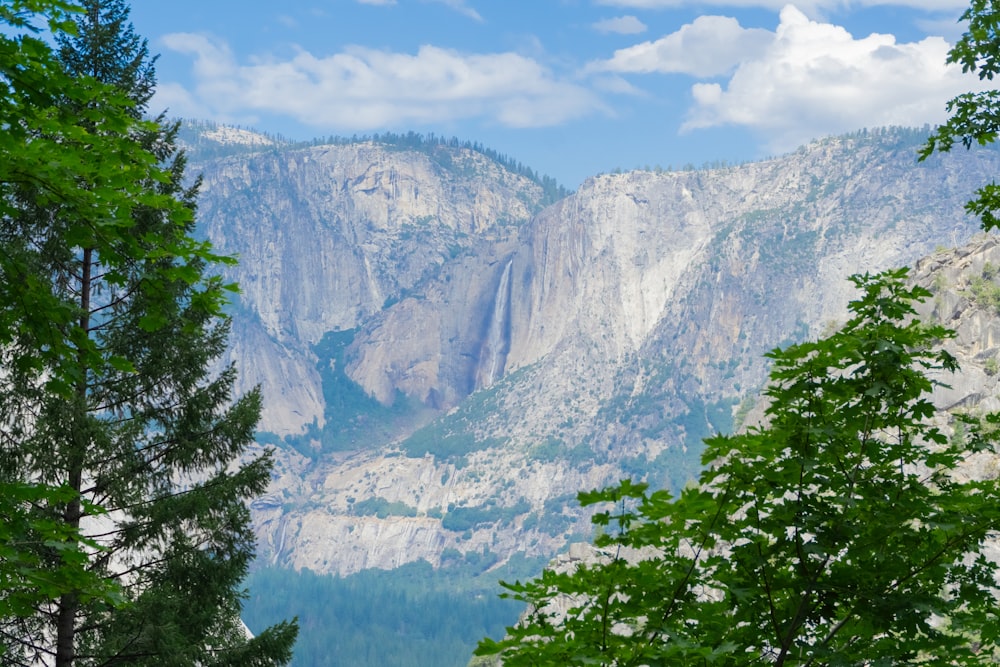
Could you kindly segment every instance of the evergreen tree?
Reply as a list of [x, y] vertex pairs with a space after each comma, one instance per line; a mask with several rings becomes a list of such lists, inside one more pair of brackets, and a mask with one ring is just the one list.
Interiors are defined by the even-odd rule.
[[929, 295], [925, 289], [906, 285], [906, 270], [853, 278], [863, 295], [851, 305], [852, 319], [829, 338], [774, 351], [766, 424], [741, 434], [708, 438], [701, 483], [672, 502], [667, 493], [628, 483], [580, 496], [586, 504], [614, 502], [616, 510], [596, 514], [595, 521], [609, 530], [596, 541], [605, 558], [570, 573], [547, 571], [536, 581], [508, 586], [514, 596], [531, 604], [529, 616], [501, 642], [482, 641], [479, 654], [502, 654], [503, 665], [759, 665], [764, 666], [993, 665], [1000, 647], [996, 569], [988, 541], [1000, 526], [1000, 485], [994, 475], [977, 476], [966, 466], [984, 451], [993, 455], [998, 417], [967, 420], [965, 437], [948, 438], [933, 424], [929, 374], [956, 370], [955, 358], [933, 346], [953, 333], [918, 321], [912, 303]]
[[[261, 409], [257, 391], [235, 400], [231, 394], [236, 369], [211, 370], [226, 346], [229, 324], [221, 311], [230, 287], [210, 272], [212, 263], [227, 261], [193, 238], [195, 187], [184, 186], [184, 156], [175, 149], [177, 124], [141, 121], [156, 81], [146, 42], [134, 34], [123, 0], [85, 0], [73, 34], [58, 34], [59, 58], [69, 76], [101, 87], [105, 96], [60, 100], [61, 111], [75, 116], [82, 130], [150, 158], [141, 170], [124, 161], [105, 167], [129, 180], [129, 191], [142, 193], [134, 202], [119, 200], [110, 217], [69, 205], [30, 182], [17, 185], [12, 196], [17, 208], [0, 221], [4, 251], [21, 259], [0, 276], [4, 282], [24, 280], [47, 306], [46, 322], [24, 309], [7, 313], [18, 334], [9, 348], [3, 371], [11, 381], [3, 388], [4, 422], [17, 425], [5, 446], [9, 454], [2, 472], [9, 483], [42, 484], [69, 491], [70, 495], [35, 503], [35, 515], [62, 528], [69, 539], [43, 546], [33, 556], [43, 563], [58, 559], [60, 550], [87, 554], [86, 572], [118, 587], [121, 605], [75, 585], [50, 603], [40, 600], [31, 613], [5, 619], [0, 628], [11, 665], [43, 659], [57, 664], [269, 665], [287, 662], [295, 634], [294, 624], [280, 624], [251, 639], [240, 621], [241, 585], [255, 550], [246, 502], [266, 489], [271, 465], [267, 455], [245, 459]], [[80, 184], [98, 194], [105, 182]], [[124, 109], [126, 118], [107, 115], [108, 109]]]
[[[68, 77], [48, 44], [36, 36], [43, 26], [54, 35], [68, 28], [70, 5], [59, 0], [3, 0], [0, 4], [0, 127], [0, 293], [0, 483], [0, 623], [5, 627], [31, 616], [35, 609], [71, 590], [110, 604], [116, 599], [116, 586], [86, 568], [94, 542], [83, 538], [78, 527], [47, 518], [31, 509], [68, 502], [79, 495], [68, 486], [50, 484], [36, 476], [28, 480], [18, 479], [15, 453], [34, 421], [40, 393], [47, 384], [57, 391], [61, 381], [44, 370], [57, 368], [77, 354], [68, 341], [56, 334], [72, 326], [72, 313], [35, 273], [37, 254], [34, 239], [21, 235], [22, 227], [11, 223], [28, 191], [40, 202], [58, 201], [64, 211], [102, 220], [108, 234], [125, 221], [133, 205], [152, 204], [151, 197], [132, 177], [135, 172], [157, 173], [154, 156], [136, 149], [130, 140], [111, 134], [98, 135], [79, 124], [80, 118], [67, 110], [67, 100], [84, 109], [103, 100], [103, 121], [109, 126], [127, 127], [135, 121], [132, 107], [98, 82]], [[5, 636], [0, 633], [0, 652], [5, 664], [10, 657]], [[42, 554], [39, 545], [54, 545]]]

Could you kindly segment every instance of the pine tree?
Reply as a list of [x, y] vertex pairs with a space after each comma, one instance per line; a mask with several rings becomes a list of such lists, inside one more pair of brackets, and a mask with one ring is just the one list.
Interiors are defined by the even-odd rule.
[[[107, 233], [113, 234], [118, 224], [124, 224], [133, 206], [156, 203], [135, 181], [132, 173], [158, 173], [154, 157], [115, 135], [93, 133], [79, 123], [80, 117], [68, 110], [67, 101], [82, 109], [102, 101], [102, 120], [108, 126], [128, 127], [134, 122], [134, 110], [104, 85], [67, 76], [49, 45], [36, 36], [43, 26], [56, 35], [69, 27], [69, 6], [59, 0], [3, 0], [0, 4], [0, 81], [0, 203], [0, 390], [0, 625], [7, 628], [32, 615], [33, 610], [74, 590], [94, 601], [114, 602], [116, 587], [87, 568], [92, 541], [84, 539], [77, 527], [53, 520], [32, 509], [67, 502], [79, 495], [66, 485], [53, 485], [36, 476], [26, 480], [18, 478], [17, 453], [26, 433], [33, 427], [41, 394], [47, 386], [58, 392], [61, 380], [50, 372], [78, 354], [59, 333], [71, 330], [73, 314], [37, 273], [38, 242], [24, 226], [13, 223], [25, 198], [40, 203], [58, 201], [63, 210], [102, 220]], [[0, 633], [0, 653], [6, 665], [10, 657], [6, 637]], [[39, 545], [53, 545], [46, 554]]]
[[[61, 547], [88, 553], [87, 571], [119, 586], [122, 605], [78, 588], [64, 592], [51, 604], [40, 604], [31, 616], [0, 626], [10, 651], [5, 660], [29, 663], [40, 657], [55, 664], [269, 665], [287, 662], [295, 634], [294, 624], [281, 624], [250, 640], [240, 619], [241, 585], [255, 550], [246, 502], [265, 490], [271, 469], [268, 455], [245, 459], [259, 417], [260, 397], [256, 392], [233, 399], [234, 368], [212, 371], [226, 344], [230, 324], [221, 312], [229, 286], [210, 271], [213, 263], [224, 261], [193, 236], [196, 189], [184, 185], [184, 155], [176, 150], [177, 123], [141, 121], [156, 82], [146, 42], [134, 34], [123, 0], [86, 0], [74, 34], [57, 36], [60, 63], [71, 76], [113, 89], [111, 97], [62, 101], [88, 133], [122, 142], [163, 166], [128, 173], [145, 198], [111, 222], [45, 196], [30, 184], [17, 189], [18, 211], [0, 221], [3, 236], [24, 259], [21, 268], [59, 316], [45, 323], [19, 322], [25, 334], [6, 359], [8, 421], [20, 424], [5, 474], [26, 483], [40, 483], [71, 490], [69, 499], [39, 504], [38, 513], [81, 538], [37, 554], [41, 561], [57, 559]], [[130, 108], [131, 121], [106, 122], [105, 105]], [[59, 355], [40, 354], [47, 336], [56, 340]]]

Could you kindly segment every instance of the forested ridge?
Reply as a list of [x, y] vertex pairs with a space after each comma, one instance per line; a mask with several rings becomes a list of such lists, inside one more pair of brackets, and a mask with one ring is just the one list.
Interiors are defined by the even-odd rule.
[[545, 206], [568, 196], [573, 191], [558, 183], [553, 177], [540, 173], [510, 156], [476, 141], [415, 132], [398, 133], [390, 132], [377, 133], [347, 137], [338, 135], [317, 138], [307, 141], [294, 141], [281, 136], [246, 128], [247, 133], [263, 138], [265, 142], [221, 142], [205, 139], [202, 135], [205, 131], [217, 128], [215, 124], [202, 121], [186, 121], [181, 137], [196, 159], [201, 160], [266, 150], [283, 150], [328, 145], [344, 146], [369, 142], [400, 150], [407, 150], [424, 153], [447, 169], [453, 168], [452, 155], [455, 151], [468, 150], [479, 154], [514, 174], [524, 177], [543, 188], [539, 206]]

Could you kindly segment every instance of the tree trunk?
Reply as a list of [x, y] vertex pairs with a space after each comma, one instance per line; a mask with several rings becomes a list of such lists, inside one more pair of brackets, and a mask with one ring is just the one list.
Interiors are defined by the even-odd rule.
[[[88, 383], [87, 350], [81, 348], [77, 354], [79, 375], [75, 389], [76, 404], [72, 418], [71, 431], [67, 444], [69, 451], [65, 452], [67, 467], [67, 483], [77, 494], [66, 504], [62, 519], [76, 534], [79, 530], [82, 511], [80, 493], [83, 487], [83, 471], [87, 449], [89, 445], [86, 426]], [[60, 596], [56, 624], [56, 667], [71, 667], [75, 658], [76, 616], [79, 609], [79, 597], [75, 591]], [[81, 261], [80, 295], [80, 316], [79, 325], [82, 332], [89, 336], [90, 320], [93, 248], [84, 248]]]

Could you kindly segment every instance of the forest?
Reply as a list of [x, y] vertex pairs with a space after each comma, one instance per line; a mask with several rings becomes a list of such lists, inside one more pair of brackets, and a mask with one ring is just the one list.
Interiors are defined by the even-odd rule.
[[513, 624], [525, 607], [519, 602], [498, 598], [498, 580], [517, 580], [533, 575], [544, 564], [538, 560], [515, 559], [494, 570], [485, 572], [481, 554], [462, 554], [455, 551], [440, 570], [423, 561], [405, 565], [390, 571], [368, 570], [343, 577], [272, 567], [254, 568], [247, 580], [250, 593], [244, 608], [244, 618], [251, 630], [266, 627], [291, 613], [299, 617], [300, 633], [291, 665], [306, 667], [381, 667], [385, 665], [404, 667], [465, 667], [477, 642], [483, 637], [502, 638], [506, 627]]

